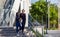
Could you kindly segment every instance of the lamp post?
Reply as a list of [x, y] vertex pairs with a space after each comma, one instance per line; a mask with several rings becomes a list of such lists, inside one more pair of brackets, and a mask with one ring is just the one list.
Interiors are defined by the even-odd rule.
[[[49, 34], [47, 33], [48, 25], [48, 17], [47, 19], [48, 15], [47, 13], [46, 16], [46, 34]], [[46, 1], [46, 13], [48, 11], [47, 4], [47, 0]]]

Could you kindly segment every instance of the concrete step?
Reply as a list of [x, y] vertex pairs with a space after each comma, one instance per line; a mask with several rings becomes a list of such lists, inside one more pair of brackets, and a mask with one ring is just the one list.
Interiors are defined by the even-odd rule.
[[[16, 34], [16, 29], [12, 28], [14, 27], [9, 27], [7, 28], [0, 28], [0, 37], [16, 37], [17, 33]], [[28, 37], [31, 36], [29, 37], [36, 36], [31, 34], [31, 35], [28, 34], [32, 32], [27, 29], [29, 28], [25, 28], [24, 30], [24, 34], [22, 34], [22, 31], [19, 31], [19, 35], [21, 36], [18, 37]]]

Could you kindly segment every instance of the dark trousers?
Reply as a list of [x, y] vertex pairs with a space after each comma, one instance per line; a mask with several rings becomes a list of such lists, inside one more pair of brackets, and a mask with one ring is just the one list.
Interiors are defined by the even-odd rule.
[[25, 26], [25, 22], [22, 22], [22, 33], [24, 30]]
[[16, 31], [18, 34], [19, 30], [20, 28], [21, 30], [20, 22], [16, 22]]

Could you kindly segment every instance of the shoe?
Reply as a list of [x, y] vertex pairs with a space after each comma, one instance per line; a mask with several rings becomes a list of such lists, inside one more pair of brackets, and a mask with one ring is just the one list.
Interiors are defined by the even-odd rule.
[[22, 32], [23, 35], [26, 33]]
[[19, 36], [19, 32], [18, 31], [17, 36]]
[[16, 35], [19, 36], [19, 34]]

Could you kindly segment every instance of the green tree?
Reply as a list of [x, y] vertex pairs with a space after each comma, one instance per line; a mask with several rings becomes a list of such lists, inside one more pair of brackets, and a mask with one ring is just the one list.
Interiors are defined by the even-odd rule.
[[[48, 4], [44, 1], [39, 1], [41, 0], [38, 1], [34, 3], [33, 2], [30, 10], [31, 15], [36, 19], [36, 17], [38, 21], [41, 22], [42, 22], [42, 15], [44, 19], [43, 19], [46, 23], [46, 12], [47, 14], [46, 8], [47, 10], [46, 4]], [[36, 16], [37, 14], [37, 18]]]
[[58, 9], [57, 5], [53, 4], [50, 4], [50, 22], [51, 26], [56, 27], [57, 27], [58, 23]]
[[[46, 17], [46, 16], [48, 12], [46, 11], [48, 11], [48, 7], [46, 6], [50, 3], [48, 2], [47, 2], [44, 0], [40, 0], [38, 1], [34, 3], [33, 2], [30, 10], [30, 12], [33, 17], [33, 18], [37, 19], [38, 22], [42, 23], [42, 19], [45, 25], [46, 23], [46, 21], [48, 17]], [[48, 18], [50, 18], [50, 22], [51, 28], [53, 27], [57, 27], [58, 23], [58, 9], [57, 5], [53, 4], [50, 4], [50, 8], [49, 9], [50, 13], [50, 17]], [[42, 18], [42, 17], [43, 17], [44, 18]]]

